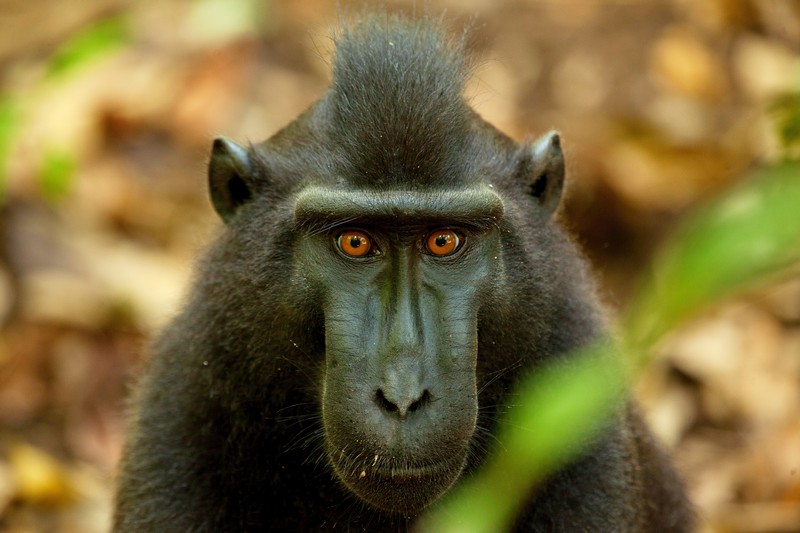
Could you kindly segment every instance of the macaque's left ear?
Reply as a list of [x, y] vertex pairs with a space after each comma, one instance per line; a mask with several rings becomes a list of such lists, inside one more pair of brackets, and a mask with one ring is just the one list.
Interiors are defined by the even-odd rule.
[[209, 191], [214, 208], [226, 224], [233, 217], [237, 210], [253, 196], [252, 175], [252, 167], [248, 151], [243, 147], [224, 137], [217, 137], [214, 141], [208, 169]]
[[541, 205], [544, 211], [548, 216], [552, 214], [558, 206], [562, 194], [565, 172], [565, 165], [559, 133], [555, 131], [551, 131], [538, 139], [529, 149], [529, 180], [528, 191]]

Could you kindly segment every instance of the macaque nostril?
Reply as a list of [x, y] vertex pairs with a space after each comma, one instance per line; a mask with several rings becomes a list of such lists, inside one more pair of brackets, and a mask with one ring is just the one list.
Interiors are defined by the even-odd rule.
[[423, 392], [419, 399], [415, 401], [408, 406], [408, 412], [412, 412], [416, 411], [422, 407], [429, 401], [430, 395], [426, 388]]
[[376, 401], [379, 406], [384, 410], [391, 413], [397, 411], [398, 407], [396, 404], [387, 399], [382, 390], [378, 389], [376, 396]]

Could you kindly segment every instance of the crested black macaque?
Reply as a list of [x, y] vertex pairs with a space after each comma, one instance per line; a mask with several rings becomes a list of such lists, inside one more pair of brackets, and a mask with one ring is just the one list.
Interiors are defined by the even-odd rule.
[[[413, 528], [415, 517], [478, 467], [494, 444], [491, 432], [501, 404], [520, 376], [598, 336], [604, 326], [584, 262], [552, 217], [561, 197], [565, 166], [559, 135], [552, 132], [531, 143], [517, 144], [482, 120], [461, 94], [470, 69], [461, 42], [446, 39], [436, 24], [383, 15], [342, 31], [336, 42], [332, 85], [323, 97], [287, 127], [262, 144], [243, 147], [221, 137], [214, 141], [209, 170], [210, 196], [226, 227], [198, 265], [193, 288], [184, 308], [157, 341], [134, 400], [132, 422], [119, 473], [114, 524], [116, 532], [403, 531]], [[515, 531], [660, 532], [692, 530], [692, 512], [671, 463], [652, 440], [633, 407], [621, 412], [578, 458], [532, 493]]]

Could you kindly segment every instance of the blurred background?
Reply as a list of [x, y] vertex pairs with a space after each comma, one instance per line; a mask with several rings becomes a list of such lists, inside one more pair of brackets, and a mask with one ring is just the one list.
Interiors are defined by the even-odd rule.
[[[124, 403], [151, 336], [175, 313], [190, 277], [193, 257], [221, 226], [207, 198], [205, 164], [214, 135], [255, 142], [270, 136], [318, 98], [327, 87], [332, 39], [341, 18], [356, 21], [368, 2], [245, 0], [0, 0], [0, 530], [11, 532], [100, 532], [108, 530], [113, 474], [125, 430]], [[469, 25], [478, 63], [466, 96], [485, 118], [519, 141], [555, 128], [562, 132], [569, 162], [569, 192], [563, 218], [594, 265], [609, 309], [623, 309], [665, 237], [688, 210], [738, 183], [752, 168], [800, 154], [800, 2], [791, 0], [421, 0], [417, 2], [375, 2], [381, 8], [443, 16], [454, 33]], [[712, 309], [669, 338], [636, 388], [654, 428], [676, 457], [708, 532], [800, 532], [800, 270]]]

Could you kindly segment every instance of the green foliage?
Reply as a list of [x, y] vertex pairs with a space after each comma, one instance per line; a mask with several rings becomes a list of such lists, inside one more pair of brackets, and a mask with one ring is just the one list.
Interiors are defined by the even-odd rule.
[[586, 441], [599, 429], [618, 399], [623, 388], [622, 369], [613, 343], [605, 340], [582, 350], [568, 363], [548, 366], [523, 385], [520, 402], [501, 423], [498, 440], [500, 444], [480, 473], [458, 489], [456, 494], [423, 520], [422, 531], [452, 533], [493, 533], [506, 530], [535, 482], [545, 477], [578, 452]]
[[665, 333], [703, 307], [762, 281], [767, 277], [791, 265], [800, 258], [800, 163], [794, 160], [758, 172], [740, 188], [691, 218], [677, 234], [657, 262], [652, 278], [631, 307], [624, 328], [632, 349], [643, 354]]
[[128, 41], [128, 30], [123, 18], [111, 18], [92, 25], [77, 33], [65, 42], [54, 54], [51, 58], [48, 67], [48, 73], [52, 76], [58, 76], [72, 71], [78, 67], [118, 47]]
[[[128, 33], [125, 21], [121, 18], [113, 18], [96, 23], [71, 37], [49, 58], [47, 74], [49, 78], [59, 77], [124, 44], [128, 39]], [[2, 201], [7, 185], [8, 160], [12, 146], [26, 117], [24, 111], [36, 103], [30, 94], [37, 94], [36, 90], [27, 93], [0, 95], [0, 201]], [[44, 154], [40, 169], [40, 183], [44, 196], [50, 200], [58, 200], [64, 197], [70, 188], [76, 165], [75, 155], [66, 153], [62, 150], [49, 150]]]
[[19, 115], [17, 101], [13, 98], [9, 96], [0, 96], [0, 202], [2, 202], [6, 188], [8, 159], [11, 145], [15, 137], [19, 124]]
[[772, 114], [775, 120], [778, 135], [785, 153], [793, 155], [795, 157], [800, 157], [800, 92], [791, 92], [777, 98], [771, 107]]
[[498, 448], [481, 471], [423, 519], [422, 532], [494, 533], [505, 530], [536, 483], [577, 453], [618, 404], [628, 370], [643, 365], [657, 342], [667, 333], [701, 310], [740, 290], [752, 287], [800, 261], [800, 161], [781, 164], [758, 172], [740, 188], [692, 216], [667, 246], [655, 266], [653, 273], [624, 317], [618, 343], [606, 339], [575, 354], [568, 364], [552, 365], [522, 383], [519, 403], [501, 423]]
[[44, 196], [49, 200], [56, 201], [63, 199], [69, 191], [72, 184], [77, 164], [73, 154], [58, 150], [47, 150], [44, 155], [40, 172], [40, 182]]
[[[58, 78], [75, 70], [97, 58], [125, 44], [129, 39], [126, 21], [120, 17], [99, 21], [75, 34], [60, 46], [48, 61], [48, 77]], [[42, 157], [39, 175], [41, 188], [45, 198], [51, 201], [61, 201], [68, 193], [72, 184], [77, 165], [76, 155], [61, 149], [46, 149]]]

